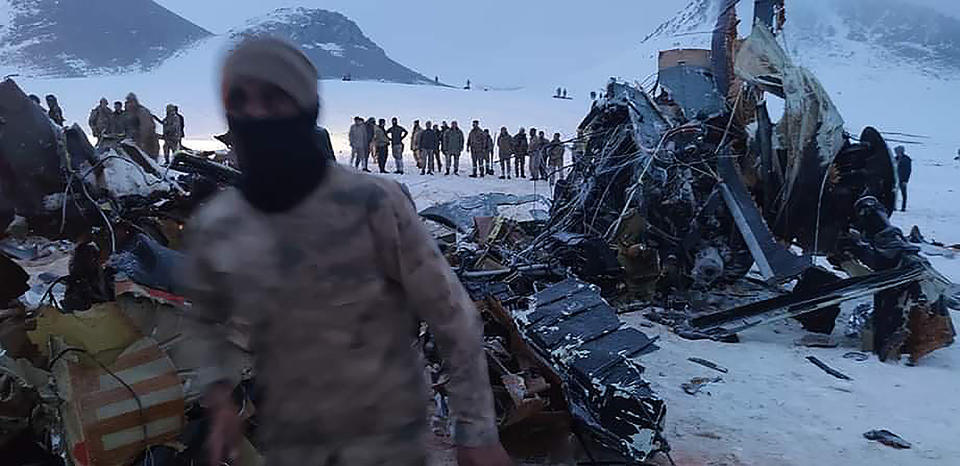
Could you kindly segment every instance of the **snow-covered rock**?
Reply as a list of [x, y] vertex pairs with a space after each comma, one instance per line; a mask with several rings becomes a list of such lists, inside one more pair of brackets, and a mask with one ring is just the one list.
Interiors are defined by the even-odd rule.
[[232, 32], [231, 36], [235, 38], [246, 36], [268, 35], [282, 37], [301, 47], [316, 65], [323, 79], [339, 79], [349, 75], [353, 80], [376, 80], [412, 84], [429, 84], [433, 81], [389, 58], [381, 47], [368, 38], [355, 23], [342, 14], [326, 10], [301, 7], [293, 8], [280, 8], [264, 16], [250, 20], [245, 26]]
[[8, 73], [52, 77], [77, 77], [154, 69], [184, 47], [210, 35], [208, 31], [182, 18], [151, 0], [0, 0], [0, 63]]

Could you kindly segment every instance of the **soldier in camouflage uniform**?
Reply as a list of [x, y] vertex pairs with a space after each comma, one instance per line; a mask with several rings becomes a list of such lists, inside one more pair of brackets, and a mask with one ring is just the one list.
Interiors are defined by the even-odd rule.
[[166, 108], [166, 115], [162, 122], [164, 146], [163, 151], [166, 164], [169, 165], [170, 161], [170, 155], [180, 150], [184, 134], [183, 121], [182, 117], [177, 111], [177, 107], [172, 104], [168, 104]]
[[[443, 164], [442, 160], [446, 152], [445, 142], [446, 144], [445, 136], [449, 128], [447, 122], [443, 121], [441, 125], [433, 127], [438, 135], [440, 148], [435, 152], [437, 172], [438, 174], [443, 168]], [[449, 172], [449, 165], [447, 169]]]
[[540, 174], [539, 178], [542, 180], [548, 180], [549, 156], [548, 152], [549, 150], [549, 140], [545, 137], [545, 133], [542, 130], [538, 132], [539, 150], [539, 162]]
[[483, 152], [481, 169], [485, 170], [487, 175], [493, 176], [494, 172], [492, 168], [492, 162], [494, 147], [492, 136], [490, 134], [489, 129], [484, 129], [484, 150]]
[[459, 159], [464, 147], [464, 136], [456, 121], [452, 121], [451, 126], [443, 134], [444, 141], [443, 144], [447, 167], [445, 175], [449, 175], [452, 165], [454, 175], [459, 175]]
[[404, 174], [403, 157], [404, 146], [403, 141], [407, 134], [407, 130], [398, 124], [398, 118], [394, 117], [392, 120], [392, 125], [387, 131], [390, 141], [395, 164], [395, 174]]
[[411, 147], [418, 170], [423, 168], [423, 164], [421, 155], [420, 150], [420, 136], [422, 132], [419, 120], [415, 120], [411, 132]]
[[513, 138], [515, 159], [514, 157], [515, 175], [518, 178], [526, 178], [525, 170], [526, 158], [528, 151], [528, 144], [524, 128], [521, 127], [516, 135]]
[[529, 134], [528, 153], [530, 157], [530, 164], [529, 168], [532, 182], [540, 179], [541, 166], [542, 160], [541, 141], [535, 128], [531, 128]]
[[472, 128], [467, 139], [467, 148], [471, 155], [473, 170], [470, 177], [475, 178], [478, 176], [478, 166], [479, 168], [479, 176], [484, 178], [485, 172], [482, 159], [485, 144], [483, 132], [479, 125], [479, 121], [475, 119], [472, 123]]
[[514, 152], [513, 139], [506, 127], [502, 127], [499, 135], [497, 139], [497, 143], [499, 154], [499, 160], [501, 171], [500, 179], [511, 179], [511, 171], [510, 160]]
[[[420, 359], [414, 350], [419, 320], [426, 321], [438, 343], [450, 379], [446, 387], [452, 407], [460, 465], [507, 465], [510, 461], [499, 444], [478, 313], [419, 218], [409, 195], [400, 183], [342, 168], [320, 154], [314, 131], [319, 110], [316, 69], [301, 51], [276, 39], [257, 38], [242, 43], [225, 61], [222, 84], [228, 123], [237, 140], [236, 150], [243, 176], [236, 189], [225, 190], [203, 207], [189, 225], [184, 279], [191, 301], [186, 340], [195, 346], [188, 353], [204, 360], [199, 373], [211, 419], [208, 464], [220, 464], [239, 435], [240, 422], [229, 392], [239, 374], [223, 370], [227, 331], [223, 324], [231, 319], [249, 322], [257, 358], [256, 370], [266, 395], [258, 408], [260, 444], [269, 466], [334, 465], [421, 465], [425, 463], [426, 392]], [[277, 151], [276, 138], [281, 137], [283, 150]]]
[[155, 160], [159, 157], [160, 146], [156, 131], [156, 126], [154, 117], [148, 109], [140, 105], [137, 96], [133, 93], [129, 93], [126, 98], [124, 114], [123, 113], [124, 125], [124, 132], [127, 138], [133, 139], [136, 145]]
[[115, 116], [110, 108], [108, 100], [105, 98], [101, 98], [98, 106], [94, 108], [91, 112], [88, 120], [88, 124], [91, 130], [92, 135], [100, 140], [113, 124], [112, 120], [116, 117]]

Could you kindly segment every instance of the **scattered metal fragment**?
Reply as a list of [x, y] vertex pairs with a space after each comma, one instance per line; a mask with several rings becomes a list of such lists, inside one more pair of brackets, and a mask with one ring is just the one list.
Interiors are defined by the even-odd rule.
[[701, 358], [693, 357], [689, 357], [688, 361], [713, 369], [722, 373], [729, 373], [728, 369], [718, 365], [710, 361]]
[[843, 355], [843, 358], [853, 360], [859, 362], [867, 361], [869, 359], [869, 355], [865, 353], [859, 352], [848, 352]]
[[912, 447], [912, 444], [899, 436], [885, 429], [879, 430], [872, 430], [864, 433], [863, 435], [865, 439], [876, 441], [888, 446], [898, 449], [908, 449]]
[[808, 356], [806, 359], [827, 373], [839, 379], [848, 380], [854, 380], [846, 375], [830, 367], [823, 362], [819, 359], [813, 356]]
[[694, 396], [702, 390], [702, 388], [711, 383], [718, 383], [723, 381], [722, 377], [719, 376], [714, 378], [698, 377], [693, 378], [688, 382], [681, 384], [683, 391], [690, 395]]

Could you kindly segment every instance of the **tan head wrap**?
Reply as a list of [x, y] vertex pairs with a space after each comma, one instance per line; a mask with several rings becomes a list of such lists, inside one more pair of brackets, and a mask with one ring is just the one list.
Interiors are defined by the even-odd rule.
[[222, 71], [222, 91], [225, 98], [234, 82], [239, 78], [249, 78], [264, 81], [276, 86], [292, 97], [300, 108], [306, 110], [316, 109], [319, 101], [318, 92], [318, 73], [316, 68], [305, 54], [294, 46], [284, 41], [274, 38], [251, 38], [243, 41], [227, 58]]

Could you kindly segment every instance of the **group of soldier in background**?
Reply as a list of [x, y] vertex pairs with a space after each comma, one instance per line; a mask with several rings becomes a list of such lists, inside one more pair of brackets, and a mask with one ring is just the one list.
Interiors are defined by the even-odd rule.
[[[99, 144], [106, 140], [114, 141], [124, 139], [132, 139], [137, 146], [156, 160], [159, 159], [160, 147], [160, 139], [164, 141], [163, 150], [166, 163], [170, 163], [170, 156], [181, 148], [185, 127], [184, 118], [179, 112], [179, 108], [173, 104], [167, 104], [165, 117], [160, 119], [153, 115], [146, 107], [142, 106], [134, 93], [128, 93], [124, 103], [116, 101], [111, 109], [107, 98], [101, 98], [98, 106], [91, 110], [88, 125]], [[46, 113], [57, 126], [63, 126], [65, 122], [62, 109], [55, 95], [50, 94], [45, 97], [47, 105]], [[29, 98], [37, 105], [43, 108], [39, 97], [31, 94]], [[162, 134], [156, 134], [156, 123], [162, 124]]]
[[384, 119], [377, 120], [371, 117], [366, 120], [358, 116], [350, 128], [349, 137], [351, 148], [351, 165], [360, 170], [370, 172], [368, 165], [370, 157], [378, 161], [380, 173], [387, 173], [388, 148], [392, 150], [396, 174], [404, 174], [403, 160], [404, 140], [410, 134], [412, 152], [421, 175], [434, 175], [443, 171], [444, 175], [460, 175], [460, 157], [465, 150], [470, 154], [472, 167], [471, 177], [496, 176], [494, 168], [499, 161], [500, 179], [527, 178], [528, 167], [531, 180], [548, 180], [552, 184], [562, 175], [566, 147], [556, 132], [551, 140], [546, 139], [544, 132], [531, 127], [529, 134], [521, 127], [516, 135], [511, 135], [506, 127], [502, 127], [495, 142], [489, 130], [481, 128], [478, 120], [473, 121], [471, 130], [466, 137], [455, 120], [448, 126], [445, 120], [438, 126], [427, 120], [422, 128], [418, 119], [410, 132], [398, 124], [398, 118], [392, 118], [392, 126], [386, 128]]
[[[162, 120], [155, 116], [145, 107], [140, 104], [135, 94], [129, 93], [125, 100], [125, 104], [115, 101], [111, 110], [107, 98], [101, 98], [98, 106], [91, 110], [88, 123], [94, 136], [100, 141], [108, 140], [131, 139], [143, 150], [155, 159], [159, 158], [160, 147], [159, 140], [164, 140], [163, 149], [165, 161], [169, 165], [171, 155], [180, 149], [184, 136], [185, 122], [176, 105], [168, 103], [165, 116]], [[156, 123], [161, 123], [163, 131], [158, 135], [156, 131]]]

